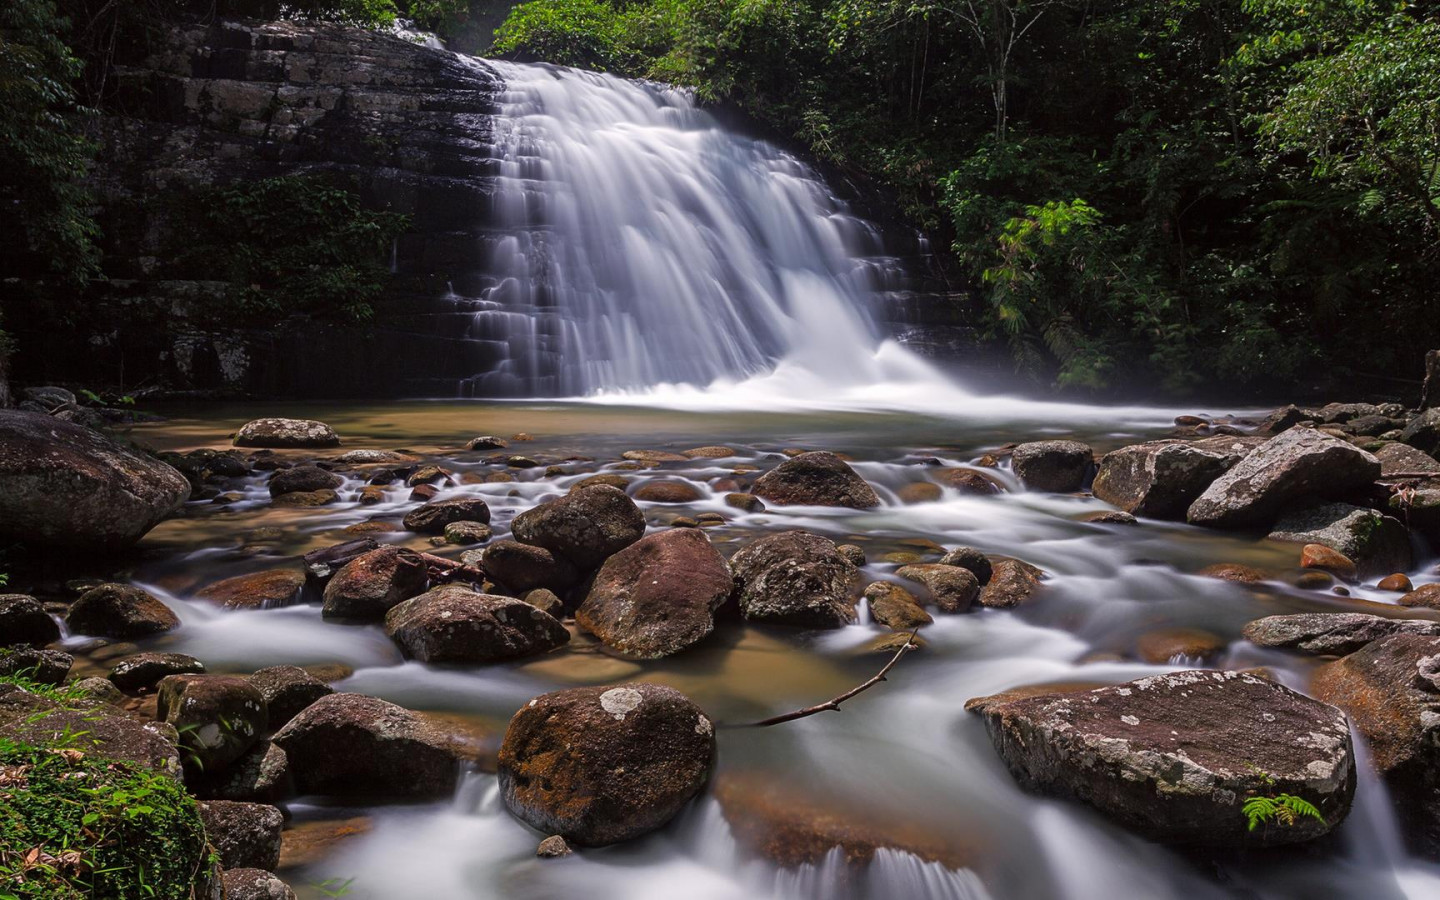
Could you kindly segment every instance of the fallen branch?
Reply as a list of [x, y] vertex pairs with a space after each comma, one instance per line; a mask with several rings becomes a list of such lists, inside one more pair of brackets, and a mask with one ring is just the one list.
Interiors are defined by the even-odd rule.
[[478, 584], [484, 581], [486, 575], [480, 570], [456, 561], [425, 552], [417, 553], [426, 565], [431, 581], [452, 583], [462, 581]]
[[842, 703], [858, 695], [879, 683], [887, 680], [886, 676], [905, 654], [914, 649], [918, 649], [920, 645], [916, 641], [918, 627], [909, 634], [906, 641], [878, 673], [867, 681], [832, 699], [820, 704], [800, 709], [754, 722], [735, 725], [725, 727], [767, 727], [792, 721], [826, 711], [838, 711]]

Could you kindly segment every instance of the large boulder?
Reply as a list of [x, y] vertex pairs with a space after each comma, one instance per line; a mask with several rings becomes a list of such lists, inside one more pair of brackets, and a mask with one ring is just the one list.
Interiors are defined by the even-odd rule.
[[1395, 619], [1360, 613], [1301, 613], [1266, 617], [1249, 622], [1241, 632], [1246, 639], [1259, 646], [1289, 649], [1316, 655], [1344, 656], [1354, 652], [1375, 641], [1393, 634], [1440, 635], [1440, 622], [1414, 619]]
[[1345, 441], [1310, 428], [1292, 428], [1262, 445], [1215, 481], [1189, 508], [1187, 518], [1192, 524], [1231, 528], [1268, 525], [1286, 507], [1300, 501], [1310, 502], [1317, 498], [1336, 498], [1367, 487], [1380, 475], [1380, 463], [1372, 455]]
[[1428, 454], [1404, 443], [1390, 442], [1373, 452], [1381, 464], [1383, 477], [1400, 474], [1413, 475], [1420, 473], [1440, 473], [1440, 461]]
[[1342, 503], [1328, 503], [1291, 510], [1280, 517], [1269, 536], [1273, 540], [1307, 544], [1320, 544], [1335, 550], [1356, 564], [1359, 577], [1363, 579], [1409, 570], [1413, 562], [1409, 532], [1401, 521], [1373, 510]]
[[490, 663], [547, 652], [568, 642], [571, 637], [563, 625], [547, 613], [519, 599], [479, 593], [462, 586], [450, 584], [440, 586], [394, 607], [385, 616], [386, 632], [408, 658], [431, 663]]
[[428, 581], [428, 570], [423, 558], [413, 550], [386, 546], [365, 553], [348, 562], [330, 579], [323, 592], [323, 615], [327, 617], [358, 619], [381, 619], [392, 607], [425, 591]]
[[234, 446], [262, 448], [321, 448], [338, 446], [341, 441], [331, 427], [320, 421], [283, 418], [262, 418], [245, 423], [234, 436]]
[[133, 545], [160, 521], [178, 510], [190, 496], [190, 484], [179, 471], [90, 429], [37, 413], [0, 410], [0, 540], [36, 548], [117, 551]]
[[1426, 410], [1408, 423], [1399, 436], [1400, 441], [1432, 456], [1440, 455], [1440, 409], [1432, 408]]
[[1160, 519], [1183, 520], [1189, 507], [1212, 482], [1238, 461], [1239, 456], [1205, 449], [1190, 443], [1166, 440], [1129, 446], [1107, 453], [1101, 461], [1091, 489], [1096, 497], [1137, 516]]
[[272, 569], [235, 576], [210, 584], [196, 592], [195, 596], [228, 609], [262, 609], [286, 607], [296, 603], [306, 580], [304, 573], [297, 569]]
[[218, 800], [198, 803], [199, 814], [204, 824], [207, 837], [219, 855], [221, 865], [226, 869], [273, 869], [279, 864], [284, 817], [279, 809], [269, 804]]
[[1398, 633], [1375, 641], [1347, 656], [1320, 668], [1312, 676], [1311, 689], [1316, 697], [1343, 709], [1368, 745], [1372, 762], [1387, 782], [1405, 835], [1414, 848], [1432, 856], [1440, 855], [1440, 715], [1440, 637]]
[[179, 619], [165, 604], [141, 589], [130, 585], [107, 583], [90, 589], [79, 597], [67, 612], [66, 623], [71, 633], [122, 639], [138, 638], [166, 632], [179, 626]]
[[[1028, 790], [1078, 799], [1149, 838], [1168, 843], [1247, 847], [1293, 843], [1319, 837], [1336, 827], [1349, 811], [1355, 785], [1355, 761], [1346, 717], [1339, 710], [1247, 673], [1193, 670], [1154, 676], [1125, 684], [1086, 691], [986, 698], [966, 704], [984, 716], [993, 744], [1017, 781]], [[1249, 797], [1272, 797], [1294, 795], [1316, 806], [1324, 821], [1302, 816], [1289, 823], [1274, 821], [1250, 831], [1243, 807]]]
[[534, 698], [517, 712], [509, 724], [499, 755], [499, 779], [503, 800], [512, 813], [544, 834], [558, 834], [576, 845], [599, 846], [632, 839], [665, 825], [703, 788], [715, 759], [714, 727], [707, 715], [679, 691], [660, 685], [640, 683], [611, 687], [591, 687], [557, 691]]
[[42, 647], [60, 638], [60, 630], [58, 624], [45, 610], [38, 600], [28, 595], [18, 594], [0, 594], [0, 647], [22, 645]]
[[460, 497], [451, 499], [429, 502], [408, 513], [402, 521], [407, 530], [428, 534], [443, 534], [447, 526], [459, 522], [489, 523], [491, 515], [488, 505], [482, 497]]
[[46, 685], [58, 685], [65, 681], [75, 660], [70, 654], [57, 650], [20, 646], [0, 649], [0, 677], [22, 677], [29, 681]]
[[260, 692], [266, 703], [270, 730], [278, 730], [306, 708], [323, 697], [334, 693], [334, 688], [300, 667], [287, 665], [262, 668], [250, 675], [247, 681]]
[[1067, 493], [1081, 490], [1093, 464], [1093, 449], [1087, 445], [1078, 441], [1056, 440], [1024, 443], [1014, 449], [1011, 459], [1013, 471], [1028, 489], [1041, 491]]
[[480, 563], [485, 573], [497, 583], [518, 594], [541, 588], [561, 593], [580, 581], [580, 573], [565, 558], [558, 558], [550, 550], [511, 540], [500, 540], [485, 548]]
[[298, 792], [357, 798], [428, 799], [450, 798], [457, 783], [463, 762], [473, 760], [478, 750], [432, 719], [389, 702], [358, 694], [338, 693], [322, 698], [308, 707], [275, 734], [272, 742], [285, 752]]
[[801, 531], [788, 531], [760, 538], [735, 553], [730, 562], [741, 612], [746, 619], [782, 624], [819, 627], [837, 627], [855, 622], [857, 602], [853, 592], [860, 577], [858, 569], [838, 551], [835, 544], [827, 538]]
[[268, 715], [264, 698], [244, 677], [232, 675], [177, 674], [165, 677], [159, 683], [157, 694], [157, 718], [175, 727], [187, 754], [186, 763], [201, 772], [214, 773], [224, 769], [251, 748], [268, 729]]
[[678, 652], [705, 638], [713, 629], [713, 615], [733, 591], [733, 580], [726, 562], [703, 532], [696, 529], [679, 528], [653, 533], [605, 560], [576, 614], [577, 623], [613, 649], [633, 658], [656, 659]]
[[606, 485], [595, 485], [576, 490], [518, 515], [511, 523], [512, 535], [520, 542], [544, 548], [584, 571], [598, 566], [607, 558], [643, 537], [645, 526], [644, 516], [632, 499], [619, 489]]
[[752, 494], [777, 505], [831, 506], [866, 509], [878, 506], [880, 501], [873, 489], [843, 460], [832, 452], [814, 451], [793, 457], [760, 477], [753, 486]]

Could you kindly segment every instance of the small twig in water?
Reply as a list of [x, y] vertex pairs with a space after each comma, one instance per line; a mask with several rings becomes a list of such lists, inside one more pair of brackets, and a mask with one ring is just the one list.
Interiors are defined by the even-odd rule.
[[916, 641], [918, 627], [908, 635], [905, 643], [875, 676], [846, 692], [826, 702], [757, 721], [724, 727], [767, 727], [792, 721], [826, 711], [838, 711], [841, 704], [885, 680], [888, 673], [906, 653], [919, 647]]

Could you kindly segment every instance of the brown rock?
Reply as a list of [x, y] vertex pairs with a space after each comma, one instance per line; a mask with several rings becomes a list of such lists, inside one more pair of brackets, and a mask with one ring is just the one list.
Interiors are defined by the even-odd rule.
[[933, 473], [934, 477], [943, 484], [964, 494], [986, 496], [1002, 493], [1003, 487], [990, 477], [972, 469], [958, 468], [943, 468]]
[[1202, 664], [1218, 658], [1226, 650], [1226, 642], [1214, 633], [1200, 629], [1188, 628], [1165, 628], [1145, 633], [1137, 640], [1136, 655], [1144, 662], [1158, 665], [1163, 664], [1183, 665], [1188, 664]]
[[631, 461], [649, 463], [685, 462], [688, 458], [683, 455], [673, 452], [657, 450], [630, 450], [622, 453], [622, 458]]
[[427, 566], [419, 554], [409, 549], [386, 546], [367, 552], [344, 565], [330, 580], [323, 593], [323, 614], [327, 617], [377, 620], [397, 604], [424, 591], [428, 581]]
[[763, 502], [753, 494], [740, 492], [733, 492], [725, 495], [725, 503], [729, 506], [747, 512], [762, 512], [766, 508]]
[[640, 539], [645, 529], [644, 516], [634, 502], [620, 490], [603, 484], [578, 490], [529, 510], [515, 517], [511, 524], [514, 538], [522, 543], [545, 548], [583, 571], [596, 568], [609, 556]]
[[229, 609], [263, 609], [289, 606], [298, 601], [300, 592], [305, 583], [304, 573], [294, 569], [272, 569], [233, 577], [210, 584], [196, 592], [196, 597]]
[[1414, 589], [1410, 580], [1404, 573], [1395, 573], [1380, 579], [1376, 587], [1380, 590], [1403, 593], [1408, 593]]
[[814, 627], [837, 627], [855, 622], [856, 602], [852, 592], [859, 578], [858, 570], [840, 554], [830, 539], [800, 531], [790, 531], [765, 536], [743, 547], [731, 558], [731, 569], [735, 579], [739, 604], [745, 619]]
[[705, 638], [713, 628], [713, 614], [728, 598], [735, 587], [727, 564], [702, 531], [686, 529], [672, 529], [651, 534], [608, 558], [599, 570], [575, 617], [578, 624], [627, 657], [655, 660], [678, 652]]
[[1016, 447], [1011, 457], [1014, 473], [1029, 489], [1057, 493], [1068, 493], [1080, 490], [1093, 464], [1093, 451], [1088, 445], [1074, 441], [1057, 440], [1025, 443]]
[[1268, 579], [1267, 574], [1257, 569], [1240, 564], [1228, 563], [1212, 564], [1198, 571], [1199, 575], [1237, 583], [1259, 583]]
[[109, 583], [87, 590], [71, 607], [65, 619], [71, 633], [123, 639], [137, 638], [167, 632], [179, 626], [179, 620], [171, 610], [155, 597], [134, 586]]
[[897, 491], [897, 495], [902, 502], [908, 504], [916, 504], [939, 501], [943, 496], [943, 491], [940, 486], [932, 482], [915, 482], [903, 486]]
[[569, 631], [549, 614], [519, 599], [478, 593], [462, 586], [453, 584], [440, 586], [394, 607], [385, 616], [386, 632], [407, 657], [429, 663], [491, 663], [547, 652], [570, 641]]
[[864, 589], [863, 595], [868, 602], [872, 619], [877, 623], [898, 632], [909, 631], [932, 623], [933, 619], [910, 592], [901, 586], [890, 582], [873, 582]]
[[833, 506], [866, 509], [878, 506], [880, 501], [872, 488], [846, 463], [835, 454], [825, 451], [816, 451], [795, 456], [761, 476], [755, 483], [753, 493], [764, 500], [780, 505]]
[[632, 496], [638, 501], [672, 504], [690, 503], [702, 499], [704, 495], [697, 487], [687, 481], [651, 480], [638, 485]]
[[481, 565], [488, 576], [518, 595], [541, 587], [561, 593], [578, 583], [580, 575], [572, 565], [543, 548], [508, 540], [500, 540], [488, 546], [481, 557]]
[[982, 606], [997, 608], [1011, 608], [1029, 601], [1044, 590], [1041, 580], [1044, 574], [1040, 569], [1018, 560], [1002, 559], [992, 562], [992, 576], [977, 600]]
[[1355, 563], [1342, 554], [1322, 544], [1306, 544], [1302, 550], [1300, 564], [1302, 568], [1326, 571], [1344, 580], [1353, 582], [1357, 580], [1357, 569]]
[[735, 451], [729, 447], [719, 446], [707, 446], [689, 449], [683, 452], [684, 456], [691, 459], [716, 459], [732, 457], [736, 455]]
[[221, 865], [227, 869], [254, 869], [267, 870], [275, 868], [279, 862], [284, 818], [279, 809], [268, 804], [216, 800], [198, 803], [198, 810], [205, 827], [206, 836], [220, 856]]
[[0, 598], [0, 647], [22, 645], [42, 647], [60, 638], [60, 630], [58, 624], [45, 610], [41, 603], [33, 597], [21, 594], [2, 594]]
[[268, 489], [273, 499], [288, 494], [332, 490], [341, 486], [345, 479], [315, 465], [303, 465], [276, 471], [269, 482]]
[[1406, 607], [1422, 607], [1434, 609], [1440, 609], [1440, 584], [1433, 583], [1419, 586], [1403, 596], [1398, 601], [1399, 605]]
[[408, 530], [426, 534], [443, 534], [447, 525], [461, 521], [488, 524], [490, 520], [490, 510], [485, 501], [478, 497], [462, 497], [448, 500], [429, 502], [407, 514], [402, 521]]
[[901, 567], [895, 574], [899, 577], [922, 584], [927, 588], [936, 607], [946, 613], [967, 612], [981, 594], [980, 582], [968, 569], [957, 566], [938, 564], [913, 564]]

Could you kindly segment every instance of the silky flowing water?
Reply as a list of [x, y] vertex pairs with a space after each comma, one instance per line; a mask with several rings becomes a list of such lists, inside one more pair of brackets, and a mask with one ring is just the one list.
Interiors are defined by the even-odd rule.
[[[1434, 897], [1440, 890], [1440, 870], [1404, 854], [1380, 783], [1364, 773], [1354, 810], [1337, 835], [1313, 847], [1219, 859], [1175, 852], [1128, 833], [1080, 805], [1028, 796], [1014, 785], [964, 701], [1008, 688], [1046, 682], [1115, 683], [1194, 664], [1180, 658], [1159, 666], [1136, 662], [1135, 642], [1144, 632], [1171, 627], [1205, 628], [1232, 642], [1215, 667], [1269, 666], [1284, 683], [1304, 691], [1310, 661], [1244, 643], [1238, 632], [1248, 620], [1275, 613], [1367, 608], [1395, 597], [1362, 586], [1351, 599], [1289, 586], [1298, 548], [1151, 520], [1136, 526], [1087, 524], [1082, 516], [1108, 507], [1093, 499], [1026, 492], [1002, 469], [1012, 491], [993, 497], [962, 496], [947, 488], [939, 502], [904, 505], [896, 497], [903, 484], [929, 480], [933, 460], [968, 466], [1005, 441], [1064, 432], [1103, 449], [1170, 432], [1159, 410], [1147, 425], [1122, 412], [1108, 428], [1101, 408], [1076, 408], [1074, 417], [1003, 422], [867, 412], [692, 413], [598, 404], [415, 401], [374, 406], [285, 406], [285, 413], [326, 419], [344, 436], [346, 448], [404, 449], [445, 466], [462, 482], [509, 470], [512, 483], [461, 483], [439, 496], [483, 495], [492, 508], [497, 539], [515, 515], [596, 471], [686, 479], [703, 493], [690, 505], [641, 503], [652, 529], [700, 512], [720, 512], [729, 522], [706, 532], [727, 553], [759, 533], [798, 526], [865, 547], [867, 580], [891, 578], [904, 552], [934, 560], [942, 548], [966, 545], [1038, 564], [1050, 577], [1044, 598], [1018, 609], [943, 616], [923, 631], [926, 647], [904, 659], [889, 681], [831, 713], [768, 729], [721, 729], [718, 779], [747, 779], [783, 803], [798, 795], [933, 849], [931, 863], [900, 850], [883, 850], [867, 865], [848, 865], [838, 852], [818, 863], [786, 868], [764, 861], [736, 841], [716, 799], [704, 795], [670, 828], [630, 844], [548, 862], [533, 857], [538, 836], [504, 812], [492, 774], [471, 775], [451, 804], [356, 809], [303, 798], [293, 808], [299, 828], [363, 816], [366, 830], [288, 877], [304, 886], [351, 878], [348, 896], [370, 898], [791, 898]], [[348, 539], [346, 527], [366, 521], [395, 522], [414, 505], [399, 488], [381, 506], [358, 505], [359, 480], [346, 481], [339, 503], [313, 509], [275, 509], [257, 475], [236, 504], [198, 502], [154, 531], [132, 576], [179, 612], [184, 627], [152, 645], [199, 656], [214, 671], [249, 671], [264, 665], [343, 663], [355, 671], [336, 687], [458, 717], [498, 737], [510, 715], [533, 695], [566, 686], [652, 680], [681, 688], [721, 722], [747, 721], [824, 700], [866, 679], [889, 657], [865, 648], [886, 631], [868, 622], [825, 633], [722, 622], [710, 639], [672, 659], [640, 664], [608, 655], [587, 635], [544, 657], [484, 667], [436, 667], [403, 661], [379, 627], [324, 623], [317, 605], [228, 613], [191, 598], [199, 586], [239, 573], [295, 563], [297, 553]], [[729, 508], [711, 484], [748, 464], [768, 469], [794, 447], [843, 451], [883, 498], [877, 510], [775, 508], [753, 515]], [[237, 424], [277, 409], [271, 404], [167, 408], [168, 421], [135, 428], [134, 437], [160, 448], [224, 447]], [[628, 471], [619, 455], [630, 448], [681, 450], [711, 443], [732, 447], [736, 455]], [[535, 437], [508, 449], [564, 470], [512, 469], [464, 446], [469, 437], [522, 431]], [[1242, 562], [1276, 573], [1273, 581], [1251, 588], [1194, 574], [1215, 562]], [[378, 538], [432, 551], [427, 538], [395, 530]], [[1420, 581], [1434, 561], [1426, 554], [1413, 574]]]

